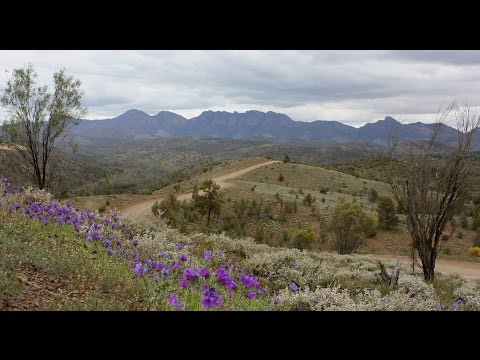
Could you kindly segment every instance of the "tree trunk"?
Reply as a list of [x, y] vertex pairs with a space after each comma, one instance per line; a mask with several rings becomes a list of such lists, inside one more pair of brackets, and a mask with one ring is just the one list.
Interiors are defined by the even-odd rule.
[[207, 221], [207, 226], [209, 226], [210, 218], [211, 214], [211, 210], [213, 209], [209, 208], [208, 210]]
[[432, 263], [433, 264], [429, 264], [423, 265], [423, 267], [424, 277], [425, 281], [433, 281], [434, 279], [434, 264]]
[[435, 273], [434, 274], [436, 256], [433, 254], [426, 254], [426, 256], [420, 256], [421, 258], [424, 277], [425, 281], [433, 281]]

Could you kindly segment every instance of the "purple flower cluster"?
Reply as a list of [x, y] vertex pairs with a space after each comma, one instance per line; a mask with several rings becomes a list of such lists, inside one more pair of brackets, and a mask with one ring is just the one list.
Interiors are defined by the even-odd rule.
[[184, 306], [184, 304], [180, 302], [176, 294], [170, 294], [168, 298], [168, 303], [172, 306], [173, 306], [178, 310], [182, 310]]
[[210, 251], [205, 250], [204, 253], [204, 257], [205, 261], [210, 262], [212, 262], [212, 252]]
[[243, 284], [246, 288], [256, 288], [260, 285], [258, 281], [253, 275], [254, 274], [247, 275], [241, 274], [239, 277]]
[[226, 265], [221, 267], [217, 270], [216, 275], [217, 279], [229, 290], [234, 290], [238, 288], [238, 287], [231, 276], [228, 270], [228, 265]]
[[457, 298], [455, 302], [451, 305], [451, 310], [458, 310], [459, 307], [464, 303], [462, 298], [460, 297], [458, 298]]
[[220, 294], [216, 294], [216, 290], [214, 287], [210, 287], [209, 289], [204, 291], [204, 296], [202, 301], [202, 305], [206, 308], [209, 309], [207, 308], [219, 307], [223, 305], [223, 299], [221, 295]]

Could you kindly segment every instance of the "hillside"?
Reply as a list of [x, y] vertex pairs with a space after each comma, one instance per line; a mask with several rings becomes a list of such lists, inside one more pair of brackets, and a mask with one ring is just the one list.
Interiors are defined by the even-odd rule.
[[[55, 194], [74, 195], [76, 189], [88, 183], [100, 181], [108, 176], [109, 170], [104, 167], [100, 166], [94, 161], [83, 161], [79, 158], [75, 158], [63, 152], [52, 155], [51, 164], [57, 164], [57, 170], [51, 184], [51, 188], [55, 190]], [[31, 174], [27, 172], [22, 164], [24, 163], [16, 151], [3, 145], [0, 145], [0, 176], [5, 176], [9, 178], [13, 184], [20, 184], [25, 186], [34, 184]]]
[[[132, 219], [147, 221], [155, 221], [151, 211], [152, 205], [174, 194], [182, 201], [186, 199], [185, 209], [179, 208], [169, 215], [169, 223], [177, 227], [182, 227], [184, 232], [224, 232], [232, 236], [250, 236], [259, 242], [278, 247], [306, 248], [311, 250], [334, 251], [333, 240], [328, 230], [328, 224], [336, 205], [342, 201], [354, 201], [361, 205], [373, 218], [377, 218], [377, 200], [372, 198], [372, 191], [375, 190], [375, 196], [391, 196], [389, 186], [382, 182], [363, 178], [313, 165], [289, 163], [280, 163], [265, 165], [270, 160], [259, 158], [222, 163], [196, 177], [166, 187], [149, 196], [123, 196], [80, 197], [73, 199], [76, 206], [87, 207], [91, 211], [98, 209], [105, 211], [116, 208], [124, 215], [136, 214]], [[400, 215], [400, 222], [395, 229], [389, 231], [377, 229], [374, 235], [367, 239], [358, 252], [368, 254], [410, 255], [411, 243], [404, 217]], [[206, 228], [204, 219], [188, 207], [194, 185], [210, 178], [216, 180], [222, 187], [221, 193], [223, 200], [220, 213], [214, 217], [210, 228]], [[474, 209], [470, 205], [466, 210], [466, 224], [454, 229], [447, 227], [445, 234], [451, 234], [450, 240], [439, 255], [440, 259], [459, 260], [473, 262], [480, 262], [480, 258], [470, 255], [469, 248], [473, 246], [476, 233], [470, 229], [473, 219]], [[310, 244], [298, 245], [295, 239], [303, 230], [313, 231], [314, 239]], [[256, 164], [261, 164], [258, 168], [251, 170], [240, 176], [233, 176], [240, 169], [246, 169]], [[229, 186], [224, 186], [219, 179], [230, 173]], [[455, 219], [458, 224], [463, 224], [464, 213], [460, 213]], [[310, 205], [304, 202], [307, 195], [313, 196], [314, 202]], [[279, 180], [281, 174], [283, 179]]]
[[9, 191], [8, 180], [3, 178], [0, 182], [0, 272], [0, 305], [2, 310], [45, 310], [49, 309], [118, 310], [321, 310], [480, 310], [479, 284], [456, 277], [438, 277], [434, 283], [425, 283], [419, 274], [408, 274], [407, 268], [402, 267], [398, 288], [392, 289], [378, 282], [376, 259], [371, 256], [340, 256], [330, 253], [322, 253], [270, 247], [247, 238], [232, 239], [223, 235], [190, 234], [184, 235], [161, 224], [150, 224], [148, 229], [126, 224], [114, 212], [104, 215], [89, 213], [51, 200], [48, 195], [37, 193], [19, 195]]

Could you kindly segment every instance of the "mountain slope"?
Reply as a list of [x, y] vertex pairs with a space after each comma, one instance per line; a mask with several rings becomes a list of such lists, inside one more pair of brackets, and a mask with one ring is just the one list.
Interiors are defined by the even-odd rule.
[[[164, 111], [152, 116], [138, 110], [130, 110], [115, 118], [104, 120], [85, 120], [78, 126], [73, 129], [74, 134], [80, 136], [88, 138], [109, 138], [136, 139], [162, 137], [183, 137], [187, 136], [244, 139], [262, 138], [269, 139], [304, 140], [336, 142], [336, 143], [363, 142], [386, 146], [391, 132], [395, 129], [400, 141], [427, 139], [435, 129], [435, 124], [425, 124], [420, 122], [409, 124], [402, 124], [390, 117], [357, 128], [334, 121], [319, 120], [311, 122], [294, 121], [286, 115], [270, 111], [266, 112], [251, 110], [244, 113], [219, 111], [204, 111], [200, 115], [189, 120], [175, 113]], [[446, 125], [442, 125], [439, 136], [441, 141], [449, 144], [457, 142], [459, 131]]]

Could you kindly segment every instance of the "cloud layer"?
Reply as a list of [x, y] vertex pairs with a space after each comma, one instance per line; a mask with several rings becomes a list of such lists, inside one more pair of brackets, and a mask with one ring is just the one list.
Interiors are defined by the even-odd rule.
[[[82, 81], [89, 118], [104, 118], [116, 116], [132, 108], [136, 108], [151, 114], [164, 110], [174, 111], [188, 118], [198, 115], [205, 110], [243, 111], [252, 109], [282, 112], [297, 120], [307, 121], [320, 120], [336, 120], [357, 126], [389, 116], [398, 118], [406, 122], [433, 121], [440, 105], [455, 99], [467, 99], [471, 105], [480, 105], [480, 51], [443, 51], [0, 51], [0, 70], [10, 70], [31, 63], [36, 67], [41, 82], [50, 83], [53, 72], [62, 68]], [[0, 86], [4, 85], [8, 76], [4, 71], [0, 71]]]

